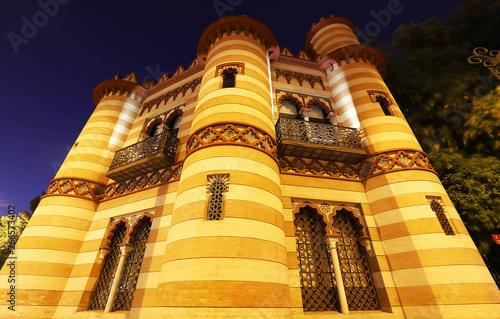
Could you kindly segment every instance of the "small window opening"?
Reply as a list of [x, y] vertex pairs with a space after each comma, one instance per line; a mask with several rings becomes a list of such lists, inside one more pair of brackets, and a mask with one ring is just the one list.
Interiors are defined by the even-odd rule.
[[455, 233], [445, 213], [443, 208], [439, 202], [435, 200], [431, 200], [431, 208], [435, 213], [438, 220], [442, 228], [444, 233], [447, 235], [455, 235]]
[[162, 124], [161, 122], [157, 122], [151, 129], [149, 135], [149, 137], [152, 137], [157, 135], [161, 133], [162, 133], [163, 129], [161, 128], [160, 128]]
[[173, 118], [169, 123], [168, 127], [170, 131], [173, 136], [177, 136], [178, 134], [179, 129], [181, 121], [181, 114], [178, 114], [173, 117]]
[[223, 214], [224, 194], [227, 190], [227, 185], [224, 179], [220, 177], [213, 180], [208, 190], [209, 195], [207, 213], [207, 220], [222, 220]]
[[236, 70], [232, 69], [231, 69], [223, 73], [223, 81], [222, 88], [230, 88], [235, 87]]
[[286, 99], [282, 101], [280, 110], [280, 114], [283, 114], [297, 116], [298, 114], [296, 103], [289, 99]]
[[380, 105], [383, 111], [386, 116], [390, 116], [392, 115], [389, 108], [389, 104], [387, 100], [383, 98], [378, 97], [376, 100]]
[[311, 119], [324, 120], [325, 120], [325, 118], [323, 110], [321, 106], [316, 104], [312, 104], [310, 107], [311, 111], [309, 116]]

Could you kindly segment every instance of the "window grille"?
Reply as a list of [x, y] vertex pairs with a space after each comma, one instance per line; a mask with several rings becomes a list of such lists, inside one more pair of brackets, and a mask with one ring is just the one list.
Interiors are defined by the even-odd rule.
[[134, 296], [135, 291], [146, 247], [147, 242], [151, 228], [151, 222], [149, 218], [145, 220], [143, 220], [136, 233], [133, 242], [134, 248], [128, 253], [122, 274], [116, 297], [112, 311], [121, 310], [130, 310]]
[[207, 220], [222, 220], [223, 212], [223, 195], [227, 190], [227, 186], [225, 178], [222, 176], [218, 176], [213, 179], [208, 189], [209, 197], [208, 201], [207, 216]]
[[450, 223], [444, 212], [444, 210], [440, 203], [436, 200], [432, 200], [430, 204], [432, 209], [435, 213], [443, 230], [446, 235], [455, 235]]
[[106, 256], [101, 271], [98, 282], [90, 303], [89, 310], [105, 310], [106, 304], [116, 272], [121, 253], [119, 245], [122, 243], [126, 234], [127, 227], [123, 224], [115, 230], [111, 243], [111, 251]]
[[303, 306], [305, 311], [339, 311], [340, 307], [333, 267], [328, 244], [323, 239], [325, 231], [321, 218], [313, 209], [306, 207], [301, 209], [295, 216], [297, 246]]
[[337, 243], [337, 249], [342, 276], [348, 304], [349, 310], [376, 310], [380, 309], [378, 298], [364, 248], [359, 241], [360, 237], [355, 221], [348, 212], [341, 210], [333, 218], [333, 227], [337, 230], [340, 237]]

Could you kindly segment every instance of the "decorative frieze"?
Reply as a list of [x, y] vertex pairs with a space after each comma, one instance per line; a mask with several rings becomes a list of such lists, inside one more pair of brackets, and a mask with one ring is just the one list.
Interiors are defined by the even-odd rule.
[[255, 127], [236, 123], [232, 124], [222, 124], [205, 127], [192, 134], [187, 143], [187, 151], [188, 155], [198, 149], [221, 144], [243, 145], [258, 149], [268, 154], [274, 158], [277, 158], [277, 145], [275, 140], [267, 133]]
[[342, 163], [329, 161], [315, 160], [298, 157], [279, 156], [279, 160], [281, 173], [290, 174], [306, 175], [322, 177], [355, 180], [362, 180], [377, 175], [391, 171], [409, 169], [418, 169], [427, 170], [437, 174], [433, 168], [427, 156], [423, 152], [413, 151], [399, 151], [397, 152], [391, 152], [379, 155], [365, 160], [357, 164]]
[[79, 179], [67, 178], [55, 179], [51, 181], [45, 196], [62, 195], [66, 195], [80, 197], [96, 201], [101, 201], [111, 199], [138, 191], [150, 188], [161, 184], [179, 180], [182, 169], [182, 163], [178, 163], [170, 167], [165, 168], [124, 181], [108, 185], [104, 185], [85, 180]]
[[280, 69], [276, 69], [276, 80], [277, 80], [281, 77], [285, 78], [288, 84], [290, 84], [292, 78], [296, 79], [298, 82], [300, 86], [302, 86], [304, 81], [308, 82], [310, 84], [311, 88], [314, 88], [315, 84], [316, 83], [317, 83], [321, 86], [324, 91], [326, 89], [325, 88], [323, 80], [321, 76], [316, 76], [302, 73], [285, 70]]
[[190, 88], [192, 94], [196, 88], [201, 82], [201, 78], [197, 78], [191, 82], [184, 85], [180, 87], [174, 89], [160, 96], [145, 103], [144, 104], [138, 116], [142, 116], [147, 109], [149, 113], [152, 109], [154, 105], [156, 110], [162, 102], [166, 104], [171, 98], [174, 102], [180, 93], [183, 98]]

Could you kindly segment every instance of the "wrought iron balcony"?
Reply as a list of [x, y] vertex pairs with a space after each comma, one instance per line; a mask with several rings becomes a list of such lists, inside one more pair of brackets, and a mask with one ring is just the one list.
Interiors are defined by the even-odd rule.
[[279, 155], [288, 156], [302, 157], [321, 160], [342, 162], [349, 163], [357, 163], [366, 155], [359, 135], [356, 129], [321, 123], [309, 122], [303, 120], [281, 117], [276, 124], [276, 136], [278, 144], [278, 151]]
[[177, 148], [178, 139], [167, 131], [122, 149], [116, 152], [111, 165], [106, 175], [108, 177], [119, 182], [170, 166], [174, 160]]

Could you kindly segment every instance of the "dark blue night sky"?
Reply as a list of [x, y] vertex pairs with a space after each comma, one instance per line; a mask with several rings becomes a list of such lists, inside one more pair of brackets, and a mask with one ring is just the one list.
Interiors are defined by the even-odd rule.
[[350, 19], [361, 32], [374, 35], [374, 44], [389, 44], [393, 32], [400, 24], [419, 23], [432, 16], [441, 18], [460, 6], [457, 0], [408, 0], [294, 1], [231, 0], [201, 1], [148, 1], [8, 0], [0, 2], [0, 27], [3, 32], [0, 41], [0, 56], [2, 77], [0, 88], [2, 113], [0, 119], [0, 215], [7, 214], [7, 205], [16, 205], [17, 212], [29, 209], [29, 201], [47, 187], [93, 110], [92, 91], [98, 83], [112, 78], [118, 73], [124, 75], [135, 71], [139, 79], [158, 78], [165, 72], [172, 74], [181, 63], [187, 67], [196, 56], [197, 41], [206, 27], [222, 16], [245, 14], [266, 24], [276, 36], [280, 45], [288, 47], [295, 54], [304, 47], [307, 32], [322, 16], [326, 17], [332, 14]]

